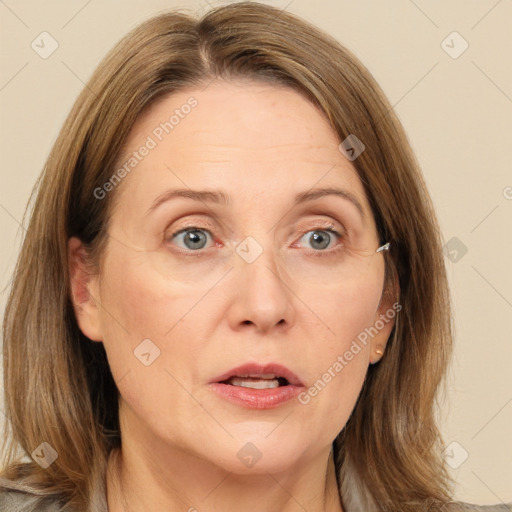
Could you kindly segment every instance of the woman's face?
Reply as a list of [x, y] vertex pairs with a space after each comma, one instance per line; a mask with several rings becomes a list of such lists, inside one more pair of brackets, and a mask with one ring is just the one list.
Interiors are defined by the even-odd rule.
[[[353, 163], [337, 148], [340, 142], [324, 117], [304, 97], [289, 89], [249, 82], [231, 83], [216, 80], [204, 89], [183, 90], [159, 101], [140, 118], [132, 131], [110, 182], [97, 192], [98, 200], [108, 193], [116, 195], [98, 278], [88, 284], [93, 301], [78, 310], [79, 324], [89, 338], [103, 342], [121, 395], [121, 423], [146, 449], [160, 455], [177, 451], [206, 460], [233, 472], [275, 472], [311, 459], [327, 449], [350, 417], [370, 362], [376, 361], [375, 344], [384, 345], [393, 324], [388, 320], [373, 338], [367, 334], [391, 304], [380, 303], [384, 277], [384, 253], [376, 253], [379, 242], [372, 213]], [[313, 193], [334, 188], [341, 193]]]

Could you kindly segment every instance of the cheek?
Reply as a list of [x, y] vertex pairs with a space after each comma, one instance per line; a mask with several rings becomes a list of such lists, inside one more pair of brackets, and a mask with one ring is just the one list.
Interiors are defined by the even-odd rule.
[[[104, 342], [112, 371], [116, 380], [126, 374], [128, 370], [146, 376], [155, 374], [157, 368], [161, 374], [164, 368], [171, 368], [177, 365], [190, 366], [188, 360], [194, 358], [198, 348], [194, 344], [194, 339], [190, 337], [185, 344], [176, 339], [200, 295], [202, 291], [163, 279], [147, 262], [128, 252], [113, 248], [105, 257], [101, 285], [102, 323]], [[146, 368], [145, 363], [155, 360]]]
[[353, 280], [340, 283], [334, 283], [317, 291], [314, 295], [308, 294], [309, 308], [313, 310], [324, 325], [324, 348], [322, 352], [330, 356], [341, 353], [349, 348], [354, 340], [375, 322], [377, 312], [382, 292], [382, 276], [379, 268], [375, 268], [371, 274], [367, 274], [364, 279]]
[[367, 333], [369, 328], [373, 325], [382, 290], [380, 283], [380, 276], [378, 271], [367, 279], [353, 284], [347, 283], [343, 286], [334, 286], [310, 297], [310, 306], [322, 321], [324, 335], [318, 335], [307, 351], [307, 360], [311, 362], [305, 392], [299, 397], [299, 401], [311, 417], [324, 419], [322, 427], [328, 436], [335, 437], [347, 422], [360, 392], [368, 369], [370, 353], [370, 339]]
[[104, 326], [107, 331], [112, 328], [117, 332], [122, 332], [132, 338], [142, 338], [153, 337], [161, 339], [169, 335], [174, 328], [193, 308], [210, 284], [208, 280], [181, 282], [170, 277], [171, 273], [163, 274], [154, 266], [154, 258], [150, 251], [138, 250], [129, 247], [117, 245], [114, 242], [106, 257], [103, 272], [101, 293], [102, 301], [105, 306]]
[[[129, 409], [143, 422], [149, 421], [155, 430], [168, 424], [169, 410], [173, 411], [174, 432], [184, 430], [185, 426], [179, 427], [187, 415], [201, 419], [205, 414], [190, 399], [186, 390], [192, 390], [197, 379], [196, 362], [203, 349], [203, 336], [197, 336], [198, 326], [194, 305], [205, 292], [165, 280], [148, 265], [125, 254], [113, 250], [105, 259], [101, 290], [101, 299], [103, 307], [103, 320], [104, 344], [112, 374], [122, 397]], [[171, 432], [164, 434], [170, 436]]]

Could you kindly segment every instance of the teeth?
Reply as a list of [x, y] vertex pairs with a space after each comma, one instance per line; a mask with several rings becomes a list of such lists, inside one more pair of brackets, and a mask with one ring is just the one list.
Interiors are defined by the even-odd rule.
[[274, 374], [267, 374], [255, 375], [245, 374], [243, 375], [238, 375], [237, 377], [245, 378], [262, 379], [274, 379], [278, 378], [278, 376]]
[[238, 377], [234, 377], [230, 379], [229, 378], [228, 383], [235, 386], [250, 388], [255, 389], [268, 389], [275, 388], [279, 387], [279, 383], [277, 379], [261, 378], [250, 378]]

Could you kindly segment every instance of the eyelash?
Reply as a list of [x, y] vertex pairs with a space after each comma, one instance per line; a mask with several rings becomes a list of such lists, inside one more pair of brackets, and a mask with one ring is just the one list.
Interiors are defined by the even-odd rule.
[[[309, 233], [317, 231], [324, 232], [335, 235], [339, 241], [345, 240], [345, 236], [337, 230], [333, 224], [329, 224], [331, 225], [314, 228], [304, 232], [299, 238], [299, 240]], [[190, 231], [202, 231], [208, 233], [212, 240], [214, 240], [213, 235], [209, 229], [196, 226], [188, 226], [172, 233], [168, 236], [165, 236], [165, 242], [170, 241], [180, 234]], [[318, 250], [307, 248], [306, 249], [307, 254], [317, 257], [323, 257], [331, 255], [342, 249], [344, 246], [342, 243], [330, 249]], [[201, 256], [206, 249], [201, 248], [196, 250], [186, 249], [180, 247], [176, 248], [179, 252], [188, 256]]]

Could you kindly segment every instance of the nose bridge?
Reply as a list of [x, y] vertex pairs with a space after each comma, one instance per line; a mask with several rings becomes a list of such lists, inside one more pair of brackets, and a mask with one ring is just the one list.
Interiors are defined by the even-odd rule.
[[291, 293], [287, 285], [282, 278], [275, 249], [272, 243], [272, 237], [267, 233], [266, 235], [252, 236], [247, 236], [236, 248], [235, 266], [234, 270], [237, 282], [236, 287], [236, 322], [241, 323], [252, 323], [262, 330], [267, 330], [278, 324], [291, 324], [294, 320], [294, 312]]

